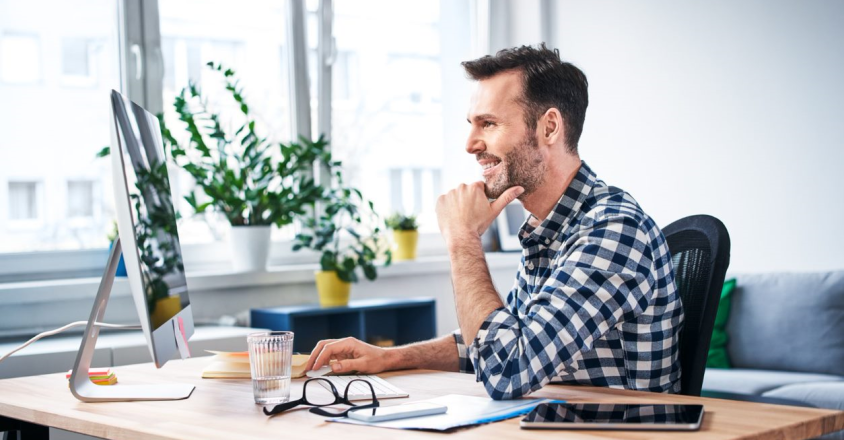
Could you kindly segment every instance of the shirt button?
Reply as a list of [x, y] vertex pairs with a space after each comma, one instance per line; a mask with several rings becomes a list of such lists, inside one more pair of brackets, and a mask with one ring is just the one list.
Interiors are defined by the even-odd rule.
[[532, 262], [528, 262], [526, 265], [529, 270], [533, 270], [534, 268], [534, 264]]
[[545, 244], [550, 244], [550, 239], [545, 238], [547, 239], [545, 239]]

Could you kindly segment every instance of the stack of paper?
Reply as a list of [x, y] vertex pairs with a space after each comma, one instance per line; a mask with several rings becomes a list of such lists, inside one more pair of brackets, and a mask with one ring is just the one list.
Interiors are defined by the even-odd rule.
[[214, 355], [211, 359], [211, 363], [204, 368], [202, 372], [202, 378], [243, 378], [247, 379], [251, 378], [250, 366], [248, 352], [228, 352], [208, 351]]
[[[240, 378], [247, 379], [251, 378], [250, 364], [248, 352], [221, 352], [208, 350], [215, 355], [211, 359], [211, 363], [204, 368], [202, 372], [202, 378]], [[303, 377], [305, 373], [305, 367], [310, 355], [292, 355], [292, 368], [291, 374], [292, 378], [296, 378]]]
[[539, 404], [550, 400], [548, 399], [522, 399], [497, 401], [487, 398], [452, 394], [424, 401], [446, 406], [449, 410], [444, 414], [418, 417], [382, 422], [369, 423], [347, 418], [333, 418], [328, 421], [397, 429], [414, 429], [440, 431], [448, 431], [455, 428], [488, 423], [511, 418], [526, 414]]
[[[96, 368], [92, 369], [89, 369], [89, 379], [94, 383], [98, 385], [113, 385], [117, 383], [117, 378], [113, 371], [109, 368]], [[66, 378], [70, 379], [73, 370], [69, 370], [66, 374]]]

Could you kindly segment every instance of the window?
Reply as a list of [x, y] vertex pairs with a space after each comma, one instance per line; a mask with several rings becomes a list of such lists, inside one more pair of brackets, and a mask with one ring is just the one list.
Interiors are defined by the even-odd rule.
[[9, 219], [13, 221], [32, 220], [38, 219], [39, 215], [38, 196], [37, 192], [38, 186], [38, 182], [10, 182], [8, 186], [9, 202]]
[[[441, 26], [442, 7], [452, 10], [454, 5], [422, 0], [383, 1], [379, 0], [360, 0], [353, 2], [334, 2], [334, 35], [337, 47], [332, 76], [332, 149], [336, 157], [343, 161], [348, 181], [362, 191], [366, 197], [374, 201], [376, 209], [384, 216], [396, 211], [417, 214], [422, 232], [438, 232], [434, 208], [437, 197], [442, 191], [445, 148], [461, 148], [462, 141], [444, 147], [443, 79], [445, 67], [456, 66], [469, 55], [456, 48], [469, 47], [468, 37], [455, 33], [453, 26]], [[444, 44], [451, 44], [456, 55], [442, 51]], [[315, 42], [310, 42], [312, 58], [316, 55]], [[313, 86], [315, 75], [312, 71], [311, 76]], [[309, 20], [311, 27], [316, 20]]]
[[5, 34], [0, 37], [0, 80], [5, 83], [14, 84], [31, 84], [40, 82], [41, 72], [41, 54], [39, 38], [37, 35], [25, 34]]
[[[106, 159], [95, 159], [96, 152], [110, 144], [108, 94], [111, 89], [120, 89], [117, 10], [117, 0], [48, 0], [41, 2], [22, 0], [0, 0], [0, 144], [0, 185], [0, 222], [0, 253], [108, 248], [107, 236], [113, 212], [113, 195], [93, 192], [111, 187], [110, 162]], [[67, 79], [81, 81], [85, 88], [68, 87]], [[81, 216], [89, 219], [83, 222], [68, 220]]]
[[62, 82], [64, 85], [85, 87], [95, 87], [98, 77], [98, 66], [99, 56], [104, 46], [96, 40], [85, 38], [72, 37], [62, 39], [61, 48], [61, 56], [62, 62], [61, 66]]
[[[187, 142], [188, 136], [173, 107], [174, 98], [191, 82], [198, 85], [207, 99], [209, 107], [220, 113], [229, 132], [233, 132], [237, 127], [239, 112], [219, 73], [211, 71], [205, 64], [213, 61], [235, 70], [250, 110], [257, 117], [257, 128], [273, 141], [288, 142], [291, 137], [285, 25], [287, 3], [283, 0], [254, 0], [235, 2], [219, 0], [159, 0], [162, 51], [164, 62], [164, 113], [166, 123], [180, 141]], [[202, 243], [220, 239], [228, 230], [227, 222], [222, 216], [210, 214], [193, 217], [184, 196], [194, 190], [194, 183], [186, 172], [172, 168], [170, 173], [175, 202], [182, 216], [179, 226], [180, 240], [184, 243]], [[281, 238], [277, 231], [273, 238]]]
[[70, 76], [90, 76], [89, 62], [88, 43], [87, 39], [77, 38], [70, 38], [62, 40], [62, 74]]
[[85, 217], [83, 218], [93, 217], [94, 213], [94, 183], [91, 181], [69, 181], [67, 184], [68, 217], [70, 218]]
[[[291, 141], [291, 103], [290, 99], [286, 0], [247, 0], [236, 3], [224, 0], [153, 0], [142, 2], [115, 0], [0, 0], [0, 149], [5, 157], [0, 163], [0, 259], [0, 283], [5, 278], [1, 259], [17, 257], [1, 254], [64, 250], [105, 249], [114, 213], [109, 159], [95, 159], [96, 152], [110, 144], [109, 111], [102, 99], [114, 88], [155, 113], [163, 111], [166, 122], [176, 136], [187, 136], [173, 110], [174, 97], [192, 80], [204, 91], [209, 106], [223, 115], [225, 124], [235, 124], [229, 117], [238, 113], [219, 76], [204, 66], [211, 60], [235, 69], [259, 128], [273, 142]], [[423, 231], [435, 231], [434, 201], [460, 165], [448, 151], [462, 152], [463, 141], [448, 121], [464, 124], [466, 82], [458, 63], [470, 57], [469, 2], [413, 0], [334, 1], [333, 29], [336, 45], [333, 56], [332, 149], [346, 165], [348, 182], [362, 190], [383, 216], [395, 211], [419, 213]], [[214, 265], [227, 258], [221, 242], [229, 228], [222, 216], [194, 216], [182, 197], [195, 189], [188, 175], [174, 166], [171, 170], [172, 187], [182, 218], [179, 231], [187, 253], [202, 253]], [[317, 53], [315, 12], [320, 0], [307, 0], [307, 31], [311, 56]], [[291, 238], [291, 228], [274, 232], [274, 239]], [[315, 73], [309, 83], [316, 85]]]

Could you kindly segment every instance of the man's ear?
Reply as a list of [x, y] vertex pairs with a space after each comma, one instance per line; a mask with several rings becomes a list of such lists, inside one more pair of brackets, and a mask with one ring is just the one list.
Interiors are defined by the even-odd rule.
[[553, 145], [564, 139], [565, 133], [565, 129], [560, 111], [556, 107], [551, 107], [544, 113], [539, 122], [540, 134], [539, 132], [540, 140], [547, 145]]

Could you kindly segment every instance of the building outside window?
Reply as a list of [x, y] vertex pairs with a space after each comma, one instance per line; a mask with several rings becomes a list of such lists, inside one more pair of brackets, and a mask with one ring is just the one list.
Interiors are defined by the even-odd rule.
[[[384, 216], [396, 211], [418, 215], [422, 232], [438, 231], [434, 208], [437, 197], [441, 192], [444, 155], [442, 81], [444, 64], [460, 62], [446, 57], [441, 50], [443, 43], [462, 38], [451, 29], [441, 26], [441, 2], [422, 0], [385, 1], [379, 0], [361, 0], [353, 2], [334, 1], [334, 35], [336, 42], [336, 54], [332, 69], [332, 151], [343, 162], [347, 180], [375, 202], [376, 209]], [[313, 106], [317, 106], [315, 83], [316, 42], [315, 31], [317, 2], [310, 2], [309, 41]]]
[[[0, 0], [0, 168], [0, 180], [7, 197], [0, 201], [5, 205], [0, 212], [9, 210], [3, 218], [11, 224], [0, 224], [0, 253], [95, 249], [108, 248], [107, 235], [113, 215], [110, 164], [109, 159], [96, 159], [95, 154], [110, 143], [108, 96], [111, 89], [120, 90], [117, 0]], [[90, 219], [83, 222], [68, 220], [79, 215]], [[19, 220], [37, 218], [37, 223], [27, 220], [24, 226]]]
[[[40, 220], [21, 233], [0, 224], [0, 253], [104, 249], [114, 214], [110, 160], [94, 158], [97, 151], [110, 144], [109, 110], [103, 99], [112, 89], [121, 90], [121, 69], [133, 78], [140, 67], [134, 48], [127, 48], [123, 67], [119, 50], [117, 0], [0, 0], [0, 153], [0, 182], [38, 182], [33, 193], [32, 186], [15, 186], [14, 214], [9, 210], [6, 220], [36, 217]], [[395, 211], [419, 214], [423, 232], [437, 231], [434, 204], [456, 162], [443, 153], [455, 147], [444, 140], [445, 112], [458, 94], [446, 84], [453, 68], [470, 55], [459, 51], [470, 45], [466, 27], [440, 26], [444, 19], [468, 23], [468, 8], [460, 2], [411, 0], [334, 1], [333, 126], [330, 136], [336, 158], [343, 160], [348, 183], [361, 189], [384, 217]], [[159, 0], [146, 10], [158, 12], [160, 34], [143, 43], [141, 53], [148, 57], [160, 52], [161, 70], [148, 66], [143, 75], [147, 90], [162, 90], [163, 110], [165, 121], [177, 137], [186, 135], [173, 109], [174, 98], [191, 80], [201, 88], [210, 108], [222, 114], [224, 127], [234, 133], [238, 111], [219, 77], [204, 66], [211, 60], [235, 69], [260, 130], [273, 142], [291, 142], [286, 0], [250, 0], [236, 4], [222, 0]], [[222, 241], [229, 228], [222, 216], [193, 216], [183, 197], [196, 189], [188, 174], [172, 166], [171, 173], [173, 195], [182, 218], [179, 224], [182, 241], [188, 246]], [[316, 54], [314, 11], [320, 2], [308, 0], [307, 49]], [[292, 227], [273, 234], [275, 240], [292, 238]], [[4, 206], [11, 208], [12, 188], [6, 185]], [[125, 17], [128, 22], [142, 21], [139, 17]], [[313, 90], [312, 107], [316, 108], [317, 94]], [[315, 87], [316, 75], [313, 71], [309, 82]]]

